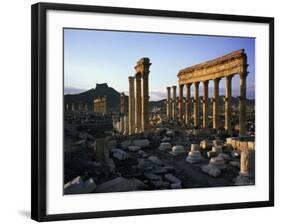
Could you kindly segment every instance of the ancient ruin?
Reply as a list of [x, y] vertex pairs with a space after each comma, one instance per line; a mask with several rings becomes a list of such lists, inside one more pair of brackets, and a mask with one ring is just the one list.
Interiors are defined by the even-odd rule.
[[[105, 114], [107, 110], [106, 111], [107, 106], [106, 97], [102, 96], [100, 96], [95, 99], [94, 100], [94, 112], [96, 113], [100, 113]], [[81, 111], [80, 109], [79, 111]]]
[[[247, 56], [245, 51], [241, 49], [212, 60], [182, 69], [174, 77], [179, 84], [168, 86], [163, 91], [167, 98], [157, 101], [150, 101], [149, 83], [151, 63], [149, 58], [141, 58], [134, 67], [135, 74], [121, 81], [128, 82], [128, 90], [117, 91], [103, 83], [81, 95], [65, 96], [65, 177], [64, 194], [87, 193], [98, 193], [128, 191], [230, 186], [251, 185], [255, 184], [255, 129], [254, 102], [246, 99]], [[232, 79], [235, 74], [240, 76], [240, 95], [237, 100], [232, 95]], [[219, 91], [220, 82], [225, 77], [225, 93], [222, 101]], [[209, 88], [210, 84], [214, 86], [214, 94], [210, 99]], [[203, 84], [202, 97], [199, 90], [200, 84]], [[194, 94], [190, 93], [193, 87]]]
[[[149, 122], [149, 104], [148, 106], [149, 100], [149, 68], [151, 64], [149, 58], [141, 58], [137, 63], [135, 69], [136, 73], [134, 77], [129, 77], [129, 129], [129, 133], [134, 133], [133, 129], [135, 129], [135, 133], [139, 133], [147, 131]], [[134, 87], [135, 84], [135, 89]]]
[[[202, 81], [204, 89], [204, 94], [202, 102], [203, 114], [203, 128], [207, 128], [208, 110], [208, 86], [210, 81], [213, 81], [214, 85], [214, 94], [212, 98], [213, 118], [213, 128], [215, 129], [219, 127], [219, 110], [218, 106], [219, 92], [219, 83], [222, 78], [226, 78], [226, 89], [224, 101], [225, 103], [225, 130], [231, 130], [231, 79], [236, 74], [240, 76], [240, 87], [239, 108], [240, 112], [239, 117], [239, 136], [245, 136], [246, 132], [245, 114], [246, 112], [246, 90], [247, 64], [247, 57], [243, 49], [242, 49], [209, 61], [196, 65], [180, 70], [177, 76], [178, 78], [179, 92], [178, 105], [179, 111], [177, 115], [175, 115], [176, 107], [176, 86], [173, 86], [172, 113], [172, 118], [174, 119], [178, 118], [181, 123], [183, 120], [183, 90], [186, 85], [186, 100], [185, 123], [190, 124], [190, 89], [191, 85], [194, 85], [194, 98], [193, 103], [194, 113], [194, 127], [199, 127], [199, 85]], [[170, 94], [168, 89], [167, 102], [170, 102]], [[171, 114], [170, 107], [167, 107], [168, 111], [167, 114]]]

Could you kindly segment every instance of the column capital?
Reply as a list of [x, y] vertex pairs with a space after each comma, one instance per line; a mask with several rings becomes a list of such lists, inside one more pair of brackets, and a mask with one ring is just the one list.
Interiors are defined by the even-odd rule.
[[190, 88], [191, 87], [191, 83], [186, 83], [188, 84], [185, 84], [187, 88]]
[[209, 84], [209, 80], [207, 80], [203, 81], [204, 86], [205, 85], [208, 85]]
[[225, 76], [225, 78], [231, 80], [233, 76], [234, 75], [227, 75], [229, 76]]
[[214, 80], [213, 78], [214, 84], [215, 82], [219, 83], [221, 79], [222, 78], [215, 78]]
[[172, 88], [169, 86], [166, 87], [168, 91], [169, 90]]
[[249, 72], [245, 71], [247, 72], [242, 72], [238, 73], [240, 77], [240, 80], [242, 78], [246, 78], [248, 76]]
[[128, 79], [130, 81], [134, 81], [135, 77], [133, 76], [129, 76]]
[[194, 82], [194, 86], [197, 87], [199, 86], [200, 82]]

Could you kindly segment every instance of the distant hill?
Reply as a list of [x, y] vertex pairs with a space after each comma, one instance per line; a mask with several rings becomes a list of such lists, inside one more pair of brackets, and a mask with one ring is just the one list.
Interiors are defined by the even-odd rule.
[[[120, 93], [113, 88], [108, 86], [106, 82], [101, 84], [96, 84], [96, 88], [93, 88], [87, 91], [77, 94], [68, 94], [64, 95], [65, 104], [69, 104], [73, 103], [78, 107], [79, 102], [83, 104], [87, 103], [89, 108], [93, 108], [93, 101], [96, 97], [101, 96], [106, 96], [107, 100], [107, 108], [108, 112], [120, 112]], [[162, 99], [164, 100], [154, 101], [150, 101], [149, 103], [150, 109], [151, 111], [154, 107], [161, 108], [161, 111], [165, 111], [166, 105], [165, 103], [166, 99]], [[236, 107], [239, 105], [239, 101], [238, 97], [232, 97], [232, 105]], [[125, 96], [125, 111], [127, 114], [128, 108], [128, 96]], [[253, 105], [255, 104], [255, 100], [251, 99], [247, 99], [246, 104], [249, 105]], [[219, 96], [219, 106], [223, 106], [224, 102], [223, 101], [223, 96]], [[211, 101], [209, 97], [209, 106], [211, 106]], [[192, 109], [193, 105], [191, 102], [191, 107]], [[200, 96], [200, 101], [202, 98], [202, 96]]]
[[[69, 104], [73, 103], [77, 105], [80, 103], [84, 104], [87, 103], [89, 108], [93, 108], [93, 102], [96, 97], [102, 96], [106, 96], [107, 100], [107, 108], [108, 112], [119, 112], [120, 110], [120, 93], [113, 88], [108, 86], [106, 82], [101, 84], [96, 84], [96, 88], [91, 89], [87, 91], [77, 94], [68, 94], [64, 95], [65, 104]], [[128, 96], [125, 96], [125, 108], [128, 108]]]

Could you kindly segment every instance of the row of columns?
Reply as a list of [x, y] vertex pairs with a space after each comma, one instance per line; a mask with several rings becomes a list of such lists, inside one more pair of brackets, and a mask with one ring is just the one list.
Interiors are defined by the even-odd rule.
[[65, 104], [65, 109], [66, 111], [70, 111], [75, 112], [73, 111], [78, 111], [83, 112], [81, 111], [86, 112], [88, 112], [88, 105], [87, 103], [83, 104], [82, 103], [78, 103], [78, 108], [76, 107], [75, 109], [75, 103], [67, 104], [69, 103]]
[[[191, 103], [190, 96], [190, 88], [193, 83], [194, 87], [194, 98], [193, 102], [194, 108], [194, 126], [197, 127], [199, 126], [199, 86], [200, 82], [194, 82], [185, 84], [186, 88], [185, 113], [183, 115], [183, 91], [184, 85], [179, 85], [178, 109], [179, 121], [183, 123], [183, 118], [185, 118], [184, 122], [187, 124], [190, 124], [191, 117], [190, 108]], [[246, 120], [245, 122], [246, 114], [246, 73], [240, 73], [240, 86], [239, 109], [239, 134], [242, 136], [246, 134]], [[226, 90], [224, 99], [225, 111], [225, 130], [231, 130], [231, 91], [232, 93], [231, 87], [232, 75], [224, 77], [226, 78]], [[211, 99], [213, 111], [213, 128], [219, 128], [219, 86], [220, 78], [217, 78], [213, 80], [214, 82], [214, 94], [212, 99]], [[171, 100], [171, 87], [167, 87], [167, 118], [175, 120], [177, 118], [176, 109], [176, 105], [177, 101], [176, 96], [176, 92], [177, 86], [172, 86], [173, 94]], [[208, 100], [208, 90], [209, 80], [205, 80], [207, 81], [203, 81], [203, 98], [202, 102], [203, 120], [203, 128], [208, 128], [208, 107], [209, 109]]]
[[149, 71], [149, 67], [151, 64], [148, 58], [142, 58], [135, 67], [136, 71], [136, 75], [128, 77], [129, 83], [129, 109], [128, 107], [129, 115], [129, 134], [144, 132], [148, 129], [149, 121]]

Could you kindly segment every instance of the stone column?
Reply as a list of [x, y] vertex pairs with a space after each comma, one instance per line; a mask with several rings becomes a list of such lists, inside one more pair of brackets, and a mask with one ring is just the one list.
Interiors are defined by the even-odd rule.
[[71, 105], [71, 111], [74, 112], [75, 110], [75, 106], [73, 102]]
[[98, 138], [95, 140], [94, 147], [94, 157], [95, 161], [102, 162], [103, 162], [109, 159], [109, 155], [108, 140], [107, 138]]
[[254, 176], [255, 174], [255, 149], [248, 149], [250, 148], [246, 145], [249, 143], [245, 142], [240, 142], [241, 146], [240, 147], [240, 154], [241, 152], [240, 159], [240, 175], [249, 176]]
[[88, 104], [86, 102], [84, 105], [84, 111], [87, 112], [88, 112]]
[[124, 131], [124, 116], [120, 116], [120, 133], [123, 133]]
[[231, 98], [231, 86], [232, 76], [227, 76], [226, 79], [226, 91], [224, 100], [225, 104], [225, 130], [230, 131], [231, 129]]
[[179, 120], [182, 124], [183, 118], [183, 89], [184, 85], [179, 85], [179, 98], [178, 102], [179, 114]]
[[142, 107], [141, 90], [141, 74], [139, 73], [140, 74], [136, 74], [135, 79], [136, 85], [135, 102], [135, 125], [136, 133], [142, 132], [141, 131], [141, 121]]
[[176, 90], [177, 86], [172, 86], [173, 90], [173, 94], [172, 105], [172, 119], [175, 120], [176, 120]]
[[167, 87], [167, 106], [166, 104], [167, 108], [167, 119], [170, 120], [171, 118], [171, 88], [169, 87]]
[[142, 75], [142, 104], [141, 129], [143, 132], [147, 131], [149, 123], [149, 86], [148, 82], [149, 72], [145, 71]]
[[135, 99], [134, 82], [135, 78], [133, 77], [129, 77], [129, 108], [128, 107], [129, 115], [129, 135], [134, 134], [135, 130]]
[[78, 111], [81, 112], [82, 110], [82, 105], [81, 101], [78, 105]]
[[209, 81], [208, 80], [203, 82], [204, 86], [204, 90], [203, 103], [203, 128], [208, 128], [208, 85]]
[[107, 97], [105, 96], [103, 97], [104, 103], [104, 107], [103, 114], [106, 114], [107, 112]]
[[220, 79], [219, 78], [215, 78], [217, 79], [214, 79], [214, 96], [212, 102], [213, 100], [213, 128], [217, 129], [218, 127], [219, 129], [219, 83]]
[[129, 130], [128, 121], [128, 117], [126, 114], [124, 117], [124, 133], [122, 134], [127, 135], [128, 135]]
[[122, 93], [120, 93], [120, 113], [123, 114], [125, 113], [125, 95], [122, 91]]
[[198, 127], [199, 125], [199, 82], [195, 82], [194, 85], [194, 127]]
[[185, 107], [186, 105], [185, 116], [185, 121], [188, 126], [190, 123], [190, 88], [191, 84], [189, 83], [187, 84], [186, 85], [187, 90], [186, 95], [186, 102]]
[[246, 75], [245, 73], [241, 73], [240, 76], [240, 89], [239, 106], [239, 136], [245, 136], [246, 134]]

